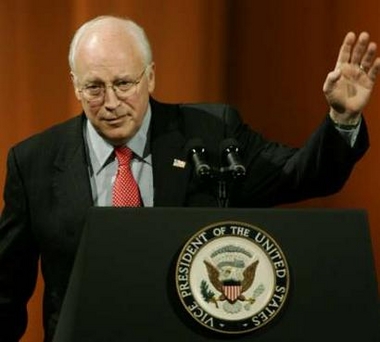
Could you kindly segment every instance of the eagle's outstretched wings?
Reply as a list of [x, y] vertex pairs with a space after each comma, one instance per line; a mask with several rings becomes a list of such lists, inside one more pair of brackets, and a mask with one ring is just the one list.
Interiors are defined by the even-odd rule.
[[250, 288], [254, 280], [257, 267], [259, 260], [257, 260], [254, 262], [244, 270], [243, 274], [244, 278], [241, 285], [242, 285], [242, 292], [243, 292]]
[[204, 260], [204, 262], [206, 266], [209, 278], [212, 284], [218, 291], [223, 292], [222, 283], [219, 279], [219, 273], [218, 269], [206, 260]]

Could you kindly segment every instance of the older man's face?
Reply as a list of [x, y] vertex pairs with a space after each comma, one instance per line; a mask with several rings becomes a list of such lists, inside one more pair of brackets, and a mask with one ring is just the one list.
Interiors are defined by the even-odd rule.
[[78, 46], [73, 73], [73, 79], [77, 97], [81, 101], [85, 114], [99, 134], [113, 145], [123, 144], [136, 134], [141, 126], [149, 101], [149, 96], [154, 89], [154, 64], [146, 66], [140, 47], [136, 43], [135, 39], [122, 30], [104, 28], [93, 34], [89, 34], [82, 39]]

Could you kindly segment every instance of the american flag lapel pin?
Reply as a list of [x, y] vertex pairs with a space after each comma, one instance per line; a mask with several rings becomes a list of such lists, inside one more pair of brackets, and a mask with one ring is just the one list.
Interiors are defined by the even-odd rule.
[[173, 162], [173, 166], [176, 167], [181, 168], [185, 168], [186, 164], [186, 162], [182, 160], [176, 159], [174, 159]]

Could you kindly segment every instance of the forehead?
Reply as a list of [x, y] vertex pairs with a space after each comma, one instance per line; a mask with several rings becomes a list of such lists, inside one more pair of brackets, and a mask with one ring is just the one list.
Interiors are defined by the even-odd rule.
[[144, 63], [144, 60], [141, 46], [137, 43], [136, 38], [131, 35], [125, 30], [100, 31], [89, 32], [82, 37], [78, 44], [75, 59], [75, 72], [78, 77], [96, 74], [134, 74], [140, 70]]

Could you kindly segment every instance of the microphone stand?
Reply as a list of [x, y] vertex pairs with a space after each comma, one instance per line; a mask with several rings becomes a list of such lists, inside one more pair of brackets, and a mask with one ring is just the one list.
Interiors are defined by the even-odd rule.
[[218, 207], [223, 208], [227, 208], [228, 206], [229, 199], [228, 198], [228, 193], [226, 181], [223, 179], [219, 179], [218, 182], [218, 198], [217, 196], [218, 203]]
[[236, 172], [236, 170], [232, 167], [221, 167], [219, 170], [217, 180], [217, 195], [218, 207], [225, 208], [229, 207], [229, 200], [231, 189], [233, 185], [236, 181], [241, 180], [245, 175], [245, 173]]
[[208, 169], [207, 172], [201, 173], [202, 172], [195, 173], [205, 182], [212, 182], [215, 187], [216, 197], [219, 208], [229, 208], [229, 200], [231, 189], [236, 180], [242, 177], [236, 177], [233, 171], [228, 167], [221, 167], [219, 170], [215, 168]]
[[227, 208], [229, 205], [230, 181], [229, 183], [228, 181], [230, 177], [222, 167], [219, 171], [218, 175], [217, 186], [217, 195], [218, 207], [223, 208]]

